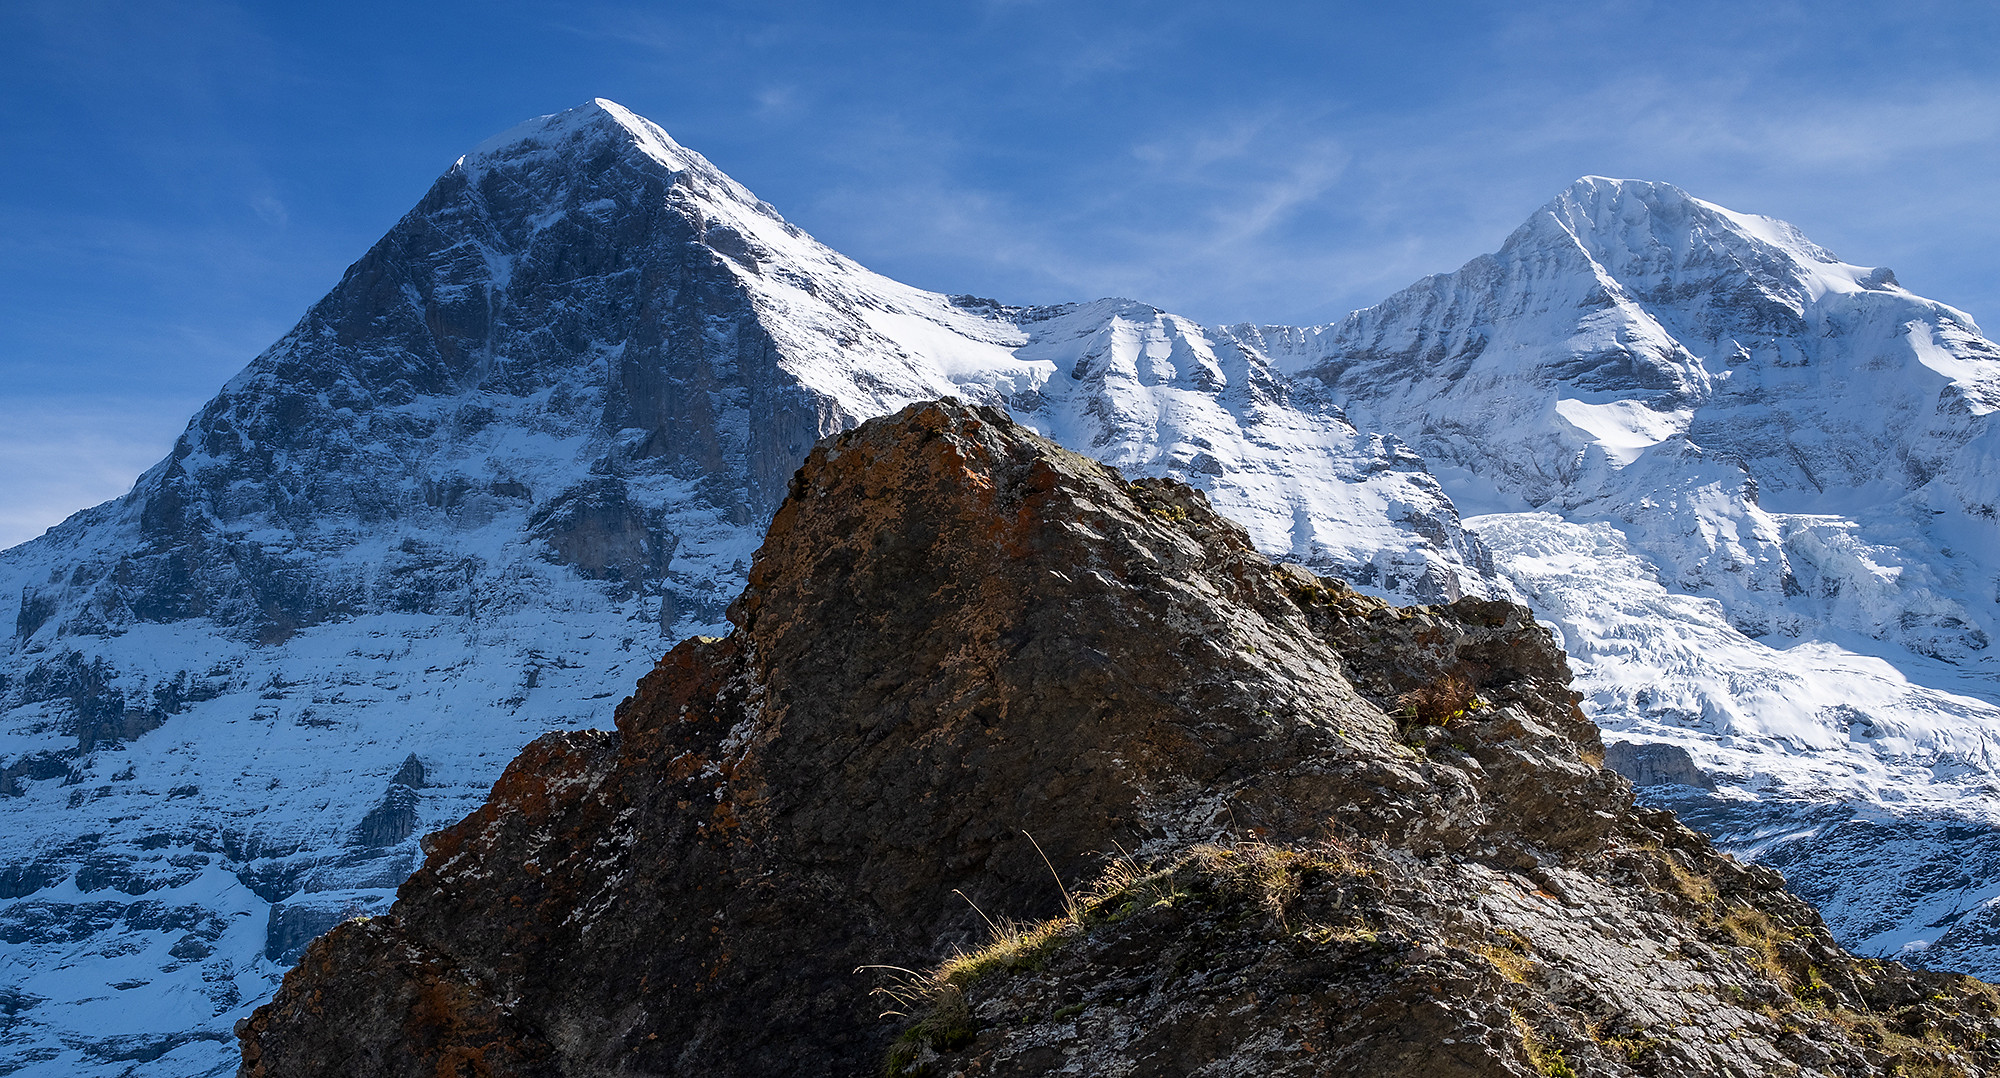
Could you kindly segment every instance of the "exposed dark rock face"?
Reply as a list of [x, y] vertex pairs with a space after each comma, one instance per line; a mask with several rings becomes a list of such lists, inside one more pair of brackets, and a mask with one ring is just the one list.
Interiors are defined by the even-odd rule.
[[559, 495], [530, 518], [530, 535], [547, 543], [553, 560], [574, 566], [587, 578], [620, 582], [630, 586], [662, 580], [670, 564], [676, 541], [657, 519], [662, 513], [648, 513], [631, 502], [624, 482], [608, 478], [589, 481]]
[[[569, 152], [554, 153], [539, 142], [497, 151], [450, 170], [289, 334], [205, 406], [163, 461], [130, 494], [146, 545], [111, 567], [86, 566], [60, 591], [24, 593], [16, 633], [26, 640], [54, 615], [77, 623], [88, 605], [111, 630], [125, 623], [206, 617], [276, 644], [300, 628], [377, 607], [377, 597], [360, 581], [331, 578], [320, 562], [354, 544], [356, 532], [388, 522], [501, 511], [535, 500], [519, 480], [438, 473], [442, 446], [473, 440], [490, 425], [518, 423], [524, 406], [543, 435], [595, 434], [600, 467], [701, 478], [743, 522], [773, 509], [803, 445], [830, 427], [809, 398], [783, 371], [746, 293], [700, 236], [699, 195], [729, 182], [705, 165], [677, 176], [644, 156], [614, 118], [604, 112], [572, 134]], [[606, 477], [536, 506], [537, 537], [590, 578], [659, 584], [672, 539], [628, 501], [625, 483]], [[774, 445], [762, 434], [777, 427], [807, 431], [798, 445]]]
[[1606, 747], [1605, 765], [1627, 778], [1637, 787], [1672, 786], [1688, 786], [1709, 791], [1716, 790], [1715, 783], [1696, 765], [1687, 751], [1679, 746], [1625, 742], [1614, 742]]
[[[1864, 1074], [1922, 1061], [1974, 1073], [1994, 1065], [1995, 994], [1978, 982], [1849, 958], [1771, 871], [1738, 865], [1666, 814], [1635, 809], [1569, 692], [1562, 654], [1524, 609], [1493, 601], [1398, 609], [1263, 557], [1196, 492], [1168, 480], [1135, 481], [1033, 436], [994, 411], [931, 403], [825, 441], [794, 478], [723, 639], [688, 640], [669, 653], [618, 711], [618, 731], [548, 734], [514, 761], [482, 809], [438, 836], [389, 915], [345, 923], [312, 945], [275, 1000], [241, 1025], [245, 1075], [761, 1075], [911, 1073], [1518, 1075], [1531, 1074]], [[1049, 917], [1111, 854], [1115, 871], [1038, 935], [905, 983], [920, 1021], [883, 1020], [868, 963], [921, 969], [990, 938], [981, 910]]]
[[364, 817], [355, 834], [355, 844], [368, 847], [382, 847], [391, 846], [410, 836], [416, 829], [418, 796], [414, 789], [399, 783], [392, 783], [381, 802]]
[[365, 906], [357, 903], [346, 903], [329, 906], [320, 904], [279, 902], [271, 907], [266, 929], [266, 957], [274, 961], [296, 961], [312, 940], [339, 923], [367, 912]]

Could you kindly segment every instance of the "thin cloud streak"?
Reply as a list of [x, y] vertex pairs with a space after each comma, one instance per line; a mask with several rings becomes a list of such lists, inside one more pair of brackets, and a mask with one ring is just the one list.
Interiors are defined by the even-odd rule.
[[[898, 229], [850, 229], [850, 252], [892, 273], [897, 263], [944, 264], [956, 252], [977, 251], [982, 277], [1048, 298], [1121, 292], [1209, 320], [1301, 321], [1304, 313], [1328, 320], [1494, 248], [1533, 210], [1579, 175], [1598, 173], [1666, 180], [1733, 208], [1792, 219], [1835, 250], [1862, 243], [1847, 256], [1881, 263], [1997, 235], [1988, 199], [2000, 124], [2000, 88], [1962, 79], [1885, 98], [1868, 86], [1806, 100], [1776, 99], [1747, 80], [1722, 78], [1674, 83], [1648, 76], [1605, 80], [1550, 99], [1535, 87], [1501, 91], [1451, 110], [1358, 123], [1303, 110], [1154, 135], [1133, 143], [1125, 166], [1093, 160], [1069, 178], [1061, 210], [1025, 201], [1016, 192], [969, 185], [946, 164], [827, 194], [809, 209], [852, 221], [872, 216], [871, 202], [888, 206]], [[1897, 197], [1924, 161], [1925, 199]], [[1833, 225], [1858, 219], [1883, 222], [1878, 228]], [[1972, 302], [1991, 307], [2000, 295], [1990, 291]], [[915, 283], [953, 288], [935, 277]]]

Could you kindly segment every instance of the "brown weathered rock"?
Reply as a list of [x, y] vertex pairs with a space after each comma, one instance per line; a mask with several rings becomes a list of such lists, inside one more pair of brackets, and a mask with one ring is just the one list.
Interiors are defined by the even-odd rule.
[[[1522, 608], [1477, 600], [1399, 610], [1263, 558], [1194, 491], [1166, 480], [1135, 481], [1018, 429], [998, 413], [939, 402], [863, 425], [814, 449], [772, 525], [726, 639], [683, 642], [642, 681], [611, 733], [547, 735], [515, 760], [483, 809], [438, 836], [389, 916], [342, 925], [312, 945], [277, 997], [242, 1025], [245, 1075], [768, 1075], [958, 1073], [1489, 1075], [1583, 1073], [1871, 1073], [1920, 1058], [1974, 1073], [1994, 1062], [1979, 1040], [2000, 1030], [1984, 985], [1846, 957], [1773, 874], [1730, 862], [1665, 814], [1636, 812], [1569, 690], [1562, 655]], [[932, 974], [887, 974], [864, 965], [923, 968], [993, 939], [980, 910], [1050, 918], [1079, 883], [1096, 875], [1110, 853], [1114, 869], [1069, 914]], [[902, 991], [915, 1017], [882, 1019], [881, 985]]]

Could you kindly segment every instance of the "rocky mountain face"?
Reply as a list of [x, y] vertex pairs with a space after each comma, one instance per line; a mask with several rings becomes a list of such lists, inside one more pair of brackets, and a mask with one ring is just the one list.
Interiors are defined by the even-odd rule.
[[[438, 836], [388, 914], [346, 922], [312, 945], [273, 1001], [241, 1025], [245, 1076], [372, 1075], [1243, 1073], [1393, 1075], [1876, 1074], [1908, 1067], [1978, 1074], [1999, 1064], [2000, 993], [1978, 981], [1850, 957], [1774, 873], [1730, 860], [1666, 813], [1636, 809], [1568, 688], [1565, 657], [1525, 607], [1488, 599], [1400, 609], [1256, 553], [1249, 536], [1180, 482], [1124, 476], [1034, 435], [996, 409], [920, 404], [822, 442], [799, 471], [731, 611], [731, 634], [678, 644], [619, 709], [616, 730], [547, 734], [514, 761], [480, 810]], [[984, 912], [1053, 919], [1026, 928], [986, 926]], [[885, 1018], [877, 983], [909, 1012]]]
[[0, 937], [9, 947], [0, 1043], [30, 1074], [203, 1073], [225, 1066], [230, 1023], [268, 993], [308, 940], [342, 918], [380, 907], [418, 862], [417, 838], [475, 809], [502, 764], [543, 729], [608, 726], [616, 699], [676, 638], [715, 630], [795, 466], [818, 437], [914, 401], [948, 395], [1008, 406], [1046, 431], [1136, 473], [1178, 473], [1211, 490], [1268, 548], [1392, 593], [1439, 599], [1490, 588], [1490, 564], [1418, 457], [1395, 439], [1357, 431], [1334, 411], [1294, 400], [1262, 356], [1172, 315], [1127, 300], [1034, 309], [924, 292], [877, 276], [823, 247], [657, 127], [605, 101], [527, 123], [468, 154], [280, 341], [227, 385], [132, 492], [0, 555], [0, 594], [19, 598], [0, 682]]
[[1784, 868], [1851, 946], [1967, 970], [2000, 973], [1995, 846], [1993, 611], [1992, 349], [1965, 315], [1904, 292], [1887, 273], [1838, 263], [1781, 223], [1732, 213], [1662, 185], [1588, 179], [1544, 208], [1497, 253], [1326, 328], [1210, 327], [1125, 299], [1032, 308], [927, 292], [880, 277], [818, 243], [660, 128], [602, 100], [521, 125], [463, 157], [288, 335], [231, 381], [133, 491], [0, 555], [0, 597], [17, 605], [0, 672], [0, 1054], [24, 1076], [216, 1074], [232, 1067], [230, 1026], [270, 993], [309, 940], [345, 918], [381, 910], [423, 858], [419, 838], [478, 809], [503, 765], [540, 732], [609, 727], [617, 699], [676, 640], [718, 632], [795, 465], [820, 437], [934, 397], [974, 401], [1132, 476], [1172, 477], [1195, 486], [1262, 551], [1375, 596], [1443, 604], [1469, 596], [1522, 599], [1559, 631], [1592, 718], [1612, 732], [1608, 758], [1740, 852]]

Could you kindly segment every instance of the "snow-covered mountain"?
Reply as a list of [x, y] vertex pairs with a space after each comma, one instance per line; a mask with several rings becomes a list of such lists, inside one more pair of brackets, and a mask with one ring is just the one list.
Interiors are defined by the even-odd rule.
[[1424, 455], [1463, 510], [1491, 512], [1467, 521], [1517, 592], [1560, 627], [1591, 711], [1611, 736], [1681, 761], [1661, 774], [1685, 776], [1690, 761], [1720, 787], [1712, 794], [1682, 785], [1661, 794], [1735, 848], [1781, 867], [1857, 947], [1992, 974], [2000, 971], [1999, 873], [1992, 825], [2000, 816], [2000, 663], [1991, 644], [2000, 632], [2000, 352], [1961, 311], [1907, 293], [1888, 270], [1844, 264], [1781, 221], [1731, 212], [1663, 184], [1588, 178], [1573, 184], [1488, 255], [1319, 330], [1261, 330], [1275, 366], [1299, 386], [1318, 383], [1361, 427], [1398, 432]]
[[340, 918], [383, 905], [418, 857], [417, 837], [470, 811], [517, 748], [547, 727], [608, 724], [612, 707], [675, 637], [716, 629], [795, 466], [818, 437], [917, 400], [952, 394], [1008, 407], [1049, 434], [1137, 473], [1172, 472], [1204, 487], [1268, 549], [1395, 593], [1435, 599], [1493, 587], [1489, 562], [1417, 456], [1396, 439], [1358, 432], [1320, 398], [1298, 401], [1256, 348], [1128, 300], [1031, 309], [925, 292], [882, 278], [819, 244], [654, 125], [603, 101], [523, 124], [463, 157], [287, 336], [227, 384], [133, 491], [0, 555], [0, 595], [20, 598], [0, 685], [0, 940], [0, 1047], [29, 1074], [204, 1073], [233, 1066], [232, 1022], [267, 995], [304, 942]]
[[1994, 727], [1993, 401], [2000, 398], [2000, 356], [1963, 314], [1907, 294], [1885, 273], [1840, 264], [1781, 223], [1722, 211], [1662, 185], [1588, 179], [1557, 198], [1492, 255], [1326, 328], [1209, 327], [1124, 299], [1031, 309], [920, 291], [874, 274], [813, 240], [658, 127], [602, 100], [517, 127], [463, 157], [286, 337], [229, 382], [133, 491], [0, 556], [0, 596], [20, 599], [0, 688], [0, 1045], [24, 1075], [228, 1072], [233, 1021], [266, 995], [306, 939], [341, 918], [382, 905], [417, 857], [418, 836], [469, 811], [519, 745], [549, 726], [596, 725], [673, 638], [718, 629], [768, 516], [813, 440], [865, 418], [944, 394], [1002, 406], [1046, 434], [1134, 473], [1171, 474], [1201, 487], [1268, 552], [1404, 599], [1519, 594], [1559, 626], [1619, 765], [1640, 778], [1708, 783], [1654, 787], [1824, 903], [1846, 939], [1881, 950], [1943, 935], [1931, 958], [2000, 973], [2000, 939], [1982, 936], [1980, 902], [2000, 891], [1986, 738]]

